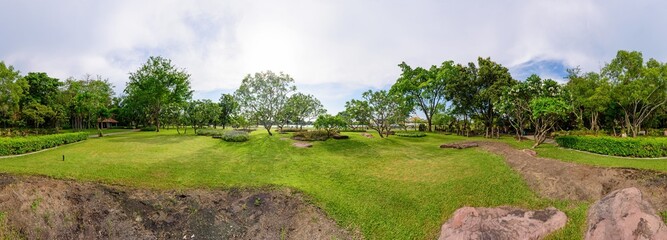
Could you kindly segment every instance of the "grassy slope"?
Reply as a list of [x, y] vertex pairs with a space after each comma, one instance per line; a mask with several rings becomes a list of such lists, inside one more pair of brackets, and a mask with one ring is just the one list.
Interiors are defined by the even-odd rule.
[[[651, 159], [625, 158], [601, 155], [568, 149], [560, 148], [552, 144], [542, 144], [535, 149], [541, 157], [556, 159], [568, 162], [573, 162], [597, 166], [631, 168], [657, 170], [658, 171], [667, 172], [667, 159]], [[512, 138], [508, 137], [504, 137], [499, 140], [520, 149], [525, 148], [530, 148], [533, 142], [529, 140], [518, 142]]]
[[[581, 239], [588, 204], [542, 200], [530, 191], [519, 175], [511, 170], [500, 157], [476, 149], [456, 150], [444, 150], [437, 147], [440, 143], [464, 139], [456, 136], [430, 135], [424, 138], [365, 138], [356, 133], [348, 133], [350, 140], [318, 142], [310, 149], [298, 149], [290, 146], [290, 141], [279, 140], [281, 136], [268, 137], [264, 131], [253, 132], [251, 141], [243, 143], [229, 143], [208, 137], [180, 136], [173, 131], [144, 132], [104, 137], [27, 156], [0, 160], [0, 171], [27, 174], [42, 174], [50, 176], [162, 189], [171, 188], [214, 187], [247, 187], [273, 185], [296, 188], [311, 196], [314, 202], [344, 226], [358, 227], [368, 239], [432, 239], [437, 236], [441, 224], [458, 208], [464, 206], [487, 206], [512, 205], [530, 208], [541, 208], [553, 205], [565, 211], [571, 218], [566, 228], [551, 237], [557, 239]], [[61, 161], [64, 154], [66, 161]]]

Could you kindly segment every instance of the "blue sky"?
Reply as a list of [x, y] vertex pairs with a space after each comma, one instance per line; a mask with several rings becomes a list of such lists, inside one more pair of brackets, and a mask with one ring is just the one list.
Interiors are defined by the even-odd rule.
[[317, 96], [332, 114], [342, 110], [344, 102], [369, 89], [387, 89], [400, 74], [397, 64], [404, 61], [413, 66], [427, 67], [448, 60], [464, 63], [476, 60], [478, 56], [489, 57], [509, 68], [515, 78], [522, 79], [533, 73], [562, 81], [565, 69], [579, 65], [584, 71], [597, 71], [621, 49], [642, 51], [645, 57], [667, 62], [667, 31], [662, 30], [667, 24], [667, 2], [654, 0], [642, 1], [593, 1], [583, 0], [543, 1], [300, 1], [92, 1], [72, 0], [54, 1], [0, 0], [0, 21], [4, 23], [0, 36], [0, 59], [25, 73], [35, 71], [46, 72], [57, 78], [81, 77], [86, 74], [101, 75], [113, 82], [117, 93], [121, 93], [130, 72], [135, 70], [151, 55], [159, 55], [172, 59], [173, 63], [189, 72], [196, 98], [217, 99], [221, 93], [233, 92], [246, 74], [267, 70], [289, 73], [295, 80], [299, 90]]

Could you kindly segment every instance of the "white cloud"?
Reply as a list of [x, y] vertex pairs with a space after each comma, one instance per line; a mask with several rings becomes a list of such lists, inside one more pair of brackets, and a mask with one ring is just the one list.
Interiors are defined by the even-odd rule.
[[667, 8], [667, 3], [655, 0], [638, 2], [577, 0], [553, 1], [342, 1], [94, 1], [67, 0], [63, 1], [25, 1], [7, 0], [2, 3], [0, 16], [4, 29], [0, 33], [0, 58], [24, 72], [43, 71], [60, 78], [96, 73], [111, 79], [118, 93], [123, 90], [128, 73], [135, 70], [151, 55], [163, 55], [192, 74], [193, 88], [197, 91], [234, 91], [245, 74], [264, 70], [283, 71], [293, 76], [299, 86], [319, 97], [334, 112], [340, 110], [342, 103], [365, 89], [388, 87], [399, 75], [398, 63], [405, 61], [410, 65], [427, 66], [450, 60], [463, 63], [476, 60], [477, 56], [488, 57], [511, 68], [534, 59], [552, 59], [570, 66], [581, 66], [586, 70], [596, 70], [612, 58], [618, 49], [641, 50], [648, 56], [667, 61], [666, 32], [660, 31], [667, 22], [667, 17], [662, 10]]

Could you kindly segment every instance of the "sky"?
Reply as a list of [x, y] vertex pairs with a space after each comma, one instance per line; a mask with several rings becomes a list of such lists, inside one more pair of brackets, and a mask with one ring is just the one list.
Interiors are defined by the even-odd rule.
[[217, 100], [222, 93], [233, 93], [247, 74], [268, 70], [287, 73], [294, 78], [298, 91], [315, 95], [332, 114], [343, 110], [345, 101], [359, 97], [367, 89], [388, 89], [400, 75], [398, 64], [403, 61], [412, 66], [428, 67], [449, 60], [464, 64], [475, 61], [479, 56], [487, 57], [509, 68], [514, 77], [521, 80], [533, 74], [563, 82], [566, 69], [578, 66], [585, 71], [597, 71], [615, 56], [617, 50], [635, 50], [643, 52], [645, 58], [655, 58], [662, 62], [667, 61], [667, 1], [651, 0], [641, 1], [542, 0], [460, 1], [383, 1], [379, 0], [285, 1], [149, 1], [127, 0], [102, 1], [66, 0], [55, 1], [0, 0], [0, 60], [26, 74], [30, 72], [43, 72], [60, 79], [71, 77], [80, 78], [87, 74], [100, 75], [113, 83], [116, 94], [122, 94], [130, 72], [136, 71], [150, 56], [161, 56], [171, 59], [173, 64], [191, 74], [191, 83], [195, 98]]

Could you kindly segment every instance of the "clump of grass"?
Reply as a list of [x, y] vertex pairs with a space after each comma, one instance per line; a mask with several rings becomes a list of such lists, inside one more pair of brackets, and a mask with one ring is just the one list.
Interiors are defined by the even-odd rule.
[[206, 128], [202, 129], [198, 129], [196, 132], [196, 135], [203, 136], [219, 136], [223, 135], [223, 134], [228, 131], [221, 129], [211, 129]]
[[427, 136], [426, 133], [422, 132], [396, 132], [395, 134], [396, 136], [405, 137], [423, 137]]

